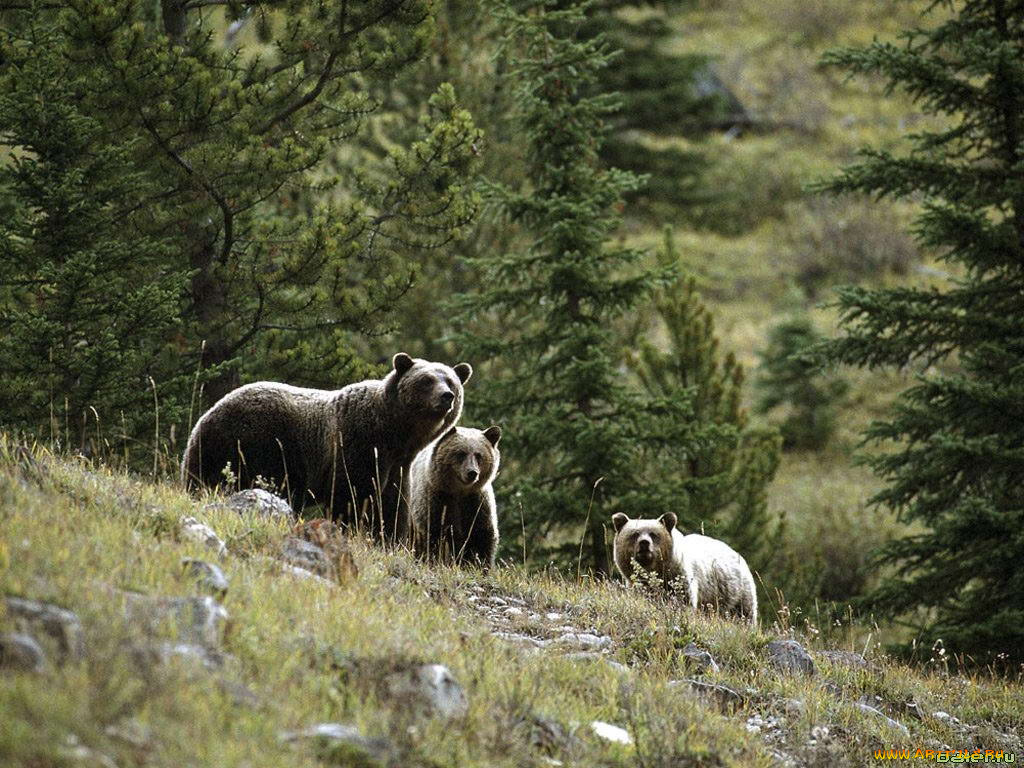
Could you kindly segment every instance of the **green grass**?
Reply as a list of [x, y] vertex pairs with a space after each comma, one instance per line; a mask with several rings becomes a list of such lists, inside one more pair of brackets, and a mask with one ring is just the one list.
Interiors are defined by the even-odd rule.
[[[54, 649], [43, 673], [0, 672], [0, 766], [57, 766], [80, 764], [68, 757], [68, 739], [111, 758], [117, 765], [202, 766], [360, 765], [351, 752], [282, 743], [279, 733], [329, 721], [356, 724], [366, 736], [387, 739], [394, 766], [537, 766], [561, 764], [584, 766], [767, 766], [777, 763], [763, 737], [746, 729], [748, 717], [778, 717], [780, 723], [771, 748], [804, 764], [868, 765], [875, 747], [937, 744], [1008, 748], [1010, 726], [1024, 720], [1024, 696], [1018, 682], [946, 674], [941, 668], [910, 669], [887, 659], [869, 642], [870, 670], [852, 670], [820, 662], [815, 678], [793, 678], [770, 670], [763, 646], [785, 628], [763, 621], [759, 631], [698, 615], [612, 582], [577, 581], [505, 564], [490, 573], [426, 567], [404, 552], [386, 552], [358, 540], [351, 545], [361, 574], [352, 584], [328, 586], [283, 574], [271, 559], [289, 526], [204, 505], [173, 487], [52, 455], [45, 450], [19, 451], [6, 439], [0, 449], [0, 592], [64, 605], [80, 616], [88, 647], [84, 659], [58, 666]], [[228, 544], [230, 554], [220, 563], [232, 582], [223, 604], [231, 617], [222, 650], [231, 655], [222, 670], [198, 672], [184, 664], [140, 668], [128, 648], [143, 641], [125, 620], [119, 589], [169, 597], [195, 594], [196, 587], [180, 570], [181, 557], [213, 558], [200, 544], [179, 539], [178, 519], [187, 513], [208, 522]], [[445, 664], [468, 691], [469, 712], [454, 722], [416, 718], [405, 703], [383, 696], [379, 677], [404, 659]], [[554, 645], [531, 653], [492, 635], [494, 628], [554, 638], [562, 625], [611, 637], [609, 657], [630, 667], [625, 674], [598, 660], [568, 660]], [[680, 652], [690, 640], [709, 650], [722, 668], [707, 680], [728, 685], [745, 696], [742, 707], [723, 710], [668, 682], [692, 675]], [[910, 728], [910, 737], [895, 735], [880, 719], [851, 706], [864, 695], [879, 695], [887, 712]], [[931, 716], [920, 722], [900, 713], [909, 699], [926, 711], [945, 710], [978, 728], [962, 735]], [[547, 747], [534, 746], [534, 717], [556, 721], [573, 738]], [[630, 747], [601, 741], [586, 726], [595, 719], [625, 727], [635, 739]], [[490, 619], [477, 606], [497, 598], [523, 601], [524, 615]], [[814, 630], [795, 622], [789, 630], [810, 648], [823, 646]], [[827, 646], [865, 650], [853, 633]], [[829, 741], [807, 746], [813, 728], [829, 727]], [[802, 712], [787, 712], [786, 699], [802, 700]], [[237, 686], [248, 688], [252, 702], [239, 704]], [[13, 620], [0, 614], [0, 632], [11, 630]], [[827, 680], [842, 691], [838, 697], [822, 686]], [[127, 738], [134, 728], [145, 738]]]

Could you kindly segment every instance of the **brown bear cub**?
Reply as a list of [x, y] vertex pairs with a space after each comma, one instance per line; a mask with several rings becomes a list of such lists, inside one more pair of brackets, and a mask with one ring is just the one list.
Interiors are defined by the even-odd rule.
[[611, 517], [616, 534], [612, 548], [617, 570], [629, 581], [634, 575], [634, 564], [644, 571], [655, 575], [662, 585], [682, 591], [693, 610], [704, 608], [741, 618], [755, 626], [757, 622], [757, 600], [754, 579], [744, 558], [722, 541], [698, 534], [683, 535], [676, 527], [677, 516], [669, 512], [656, 519], [632, 519], [619, 512]]
[[413, 462], [409, 478], [409, 503], [416, 551], [429, 559], [462, 564], [477, 564], [487, 568], [493, 567], [499, 538], [495, 499], [492, 484], [499, 467], [500, 456], [497, 446], [502, 433], [500, 427], [492, 426], [484, 430], [454, 427], [420, 453]]
[[182, 479], [187, 488], [224, 486], [228, 467], [238, 488], [252, 487], [258, 481], [281, 489], [297, 510], [310, 503], [322, 504], [328, 516], [341, 523], [358, 526], [383, 540], [407, 540], [409, 528], [405, 506], [400, 504], [401, 490], [415, 454], [457, 423], [463, 407], [463, 387], [473, 372], [466, 362], [453, 367], [400, 354], [394, 356], [390, 373], [385, 378], [354, 383], [335, 391], [300, 388], [273, 382], [258, 382], [240, 387], [222, 398], [199, 419], [189, 438], [182, 464]]

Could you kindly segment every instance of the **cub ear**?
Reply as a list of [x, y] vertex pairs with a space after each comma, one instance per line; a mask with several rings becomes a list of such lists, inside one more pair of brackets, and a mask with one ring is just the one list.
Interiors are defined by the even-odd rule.
[[473, 370], [470, 364], [464, 362], [455, 365], [453, 369], [459, 377], [460, 381], [464, 384], [472, 377]]
[[677, 517], [675, 513], [668, 512], [662, 515], [659, 520], [666, 529], [671, 532], [675, 527], [677, 523]]
[[407, 353], [399, 352], [393, 356], [393, 368], [400, 377], [414, 365], [414, 361]]
[[502, 433], [500, 426], [495, 425], [490, 427], [483, 431], [485, 437], [492, 445], [496, 447], [501, 437]]
[[619, 532], [629, 521], [629, 517], [623, 513], [617, 513], [612, 516], [612, 523], [616, 532]]

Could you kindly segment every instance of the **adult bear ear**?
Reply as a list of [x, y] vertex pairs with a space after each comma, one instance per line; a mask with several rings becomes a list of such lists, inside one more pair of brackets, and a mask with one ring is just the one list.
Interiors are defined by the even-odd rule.
[[612, 516], [612, 523], [616, 532], [619, 532], [629, 521], [629, 517], [623, 513], [617, 513]]
[[659, 520], [670, 533], [675, 527], [677, 523], [677, 517], [675, 513], [668, 512], [662, 515]]
[[410, 369], [414, 364], [413, 359], [407, 354], [403, 352], [399, 352], [393, 356], [393, 368], [399, 377]]
[[472, 377], [473, 370], [470, 364], [464, 362], [455, 365], [453, 369], [459, 377], [460, 381], [464, 384]]
[[501, 437], [502, 433], [500, 426], [495, 425], [487, 428], [483, 433], [486, 439], [495, 447], [496, 447]]

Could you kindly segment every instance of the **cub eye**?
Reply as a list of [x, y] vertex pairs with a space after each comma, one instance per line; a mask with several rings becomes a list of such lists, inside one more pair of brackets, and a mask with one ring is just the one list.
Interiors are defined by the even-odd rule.
[[482, 454], [478, 453], [474, 453], [474, 459], [479, 462], [482, 461]]
[[455, 459], [458, 461], [462, 461], [466, 459], [467, 453], [463, 451], [459, 451], [455, 453]]

